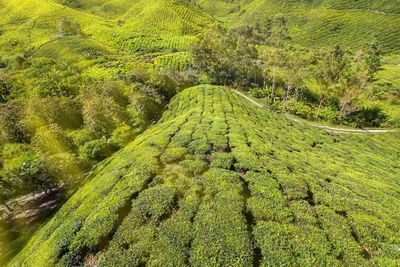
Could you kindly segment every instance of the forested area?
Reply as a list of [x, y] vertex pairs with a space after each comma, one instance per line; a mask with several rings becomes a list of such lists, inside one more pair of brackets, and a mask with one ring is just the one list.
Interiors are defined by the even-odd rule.
[[368, 106], [368, 102], [383, 99], [394, 104], [400, 100], [398, 90], [392, 87], [383, 87], [374, 83], [376, 79], [376, 75], [382, 64], [382, 49], [373, 37], [367, 46], [356, 53], [352, 53], [338, 44], [328, 50], [312, 50], [300, 47], [292, 43], [286, 26], [285, 19], [282, 15], [277, 15], [274, 19], [262, 25], [251, 26], [243, 25], [227, 29], [217, 26], [205, 32], [195, 41], [192, 50], [196, 70], [209, 76], [209, 82], [238, 88], [248, 92], [257, 98], [262, 98], [265, 104], [275, 109], [297, 115], [312, 120], [322, 120], [328, 122], [362, 127], [397, 126], [398, 120], [388, 121], [381, 107], [376, 103]]

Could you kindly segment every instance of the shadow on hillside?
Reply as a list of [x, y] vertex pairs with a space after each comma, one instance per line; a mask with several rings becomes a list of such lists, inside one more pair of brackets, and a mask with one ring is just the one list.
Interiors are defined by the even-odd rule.
[[50, 219], [59, 209], [66, 200], [65, 193], [62, 189], [57, 189], [48, 193], [44, 193], [32, 196], [27, 196], [11, 206], [11, 210], [2, 210], [2, 216], [0, 219], [0, 266], [4, 266], [8, 261], [20, 251], [39, 227]]

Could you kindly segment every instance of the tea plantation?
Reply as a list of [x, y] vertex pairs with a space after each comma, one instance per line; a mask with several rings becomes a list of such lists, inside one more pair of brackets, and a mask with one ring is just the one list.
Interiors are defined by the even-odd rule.
[[[114, 76], [119, 73], [126, 73], [136, 65], [147, 59], [145, 67], [152, 69], [170, 68], [174, 70], [185, 70], [191, 67], [190, 60], [185, 54], [195, 35], [201, 31], [209, 24], [215, 21], [211, 16], [185, 1], [153, 0], [138, 0], [134, 1], [124, 0], [111, 1], [99, 0], [88, 1], [80, 0], [0, 0], [0, 56], [24, 52], [28, 55], [32, 54], [36, 57], [47, 57], [59, 60], [73, 60], [79, 62], [87, 69], [86, 75], [92, 78], [97, 78], [102, 75], [103, 79]], [[104, 57], [112, 56], [118, 64], [111, 67], [104, 63]], [[134, 56], [127, 61], [126, 56]], [[138, 60], [137, 55], [143, 56]], [[153, 65], [153, 58], [157, 63]], [[175, 55], [176, 51], [182, 53]]]
[[398, 1], [388, 0], [373, 1], [369, 0], [353, 0], [349, 1], [339, 0], [306, 1], [286, 0], [282, 1], [272, 0], [231, 1], [217, 0], [195, 0], [200, 6], [229, 24], [256, 23], [262, 24], [280, 13], [284, 16], [288, 23], [289, 30], [294, 42], [307, 47], [321, 47], [326, 48], [339, 43], [354, 51], [363, 47], [371, 36], [376, 36], [383, 46], [386, 52], [399, 53], [400, 49], [400, 5]]
[[395, 266], [400, 264], [400, 170], [399, 133], [360, 135], [339, 135], [292, 122], [279, 115], [270, 113], [248, 102], [225, 87], [203, 85], [187, 89], [175, 96], [159, 121], [127, 146], [99, 165], [87, 178], [84, 184], [62, 207], [51, 220], [41, 227], [21, 252], [10, 262], [9, 266], [67, 266], [78, 265], [95, 266], [269, 266], [273, 265], [296, 266]]

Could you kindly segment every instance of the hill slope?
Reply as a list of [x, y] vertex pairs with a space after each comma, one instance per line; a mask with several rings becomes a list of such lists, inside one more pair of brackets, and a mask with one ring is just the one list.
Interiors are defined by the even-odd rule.
[[359, 1], [326, 0], [318, 1], [311, 1], [289, 0], [282, 1], [272, 0], [232, 1], [220, 1], [198, 0], [199, 5], [207, 11], [212, 13], [231, 24], [253, 23], [263, 23], [272, 18], [278, 13], [282, 13], [287, 20], [290, 34], [295, 42], [307, 47], [331, 47], [338, 42], [353, 51], [364, 47], [373, 36], [377, 37], [387, 53], [400, 53], [400, 2], [396, 0], [389, 0], [371, 1], [367, 0]]
[[46, 266], [55, 264], [68, 265], [83, 263], [104, 266], [125, 266], [154, 265], [179, 266], [232, 265], [237, 266], [286, 264], [291, 265], [348, 265], [367, 266], [372, 264], [395, 265], [400, 263], [400, 169], [399, 150], [400, 134], [368, 135], [334, 135], [303, 125], [297, 125], [278, 115], [269, 113], [255, 106], [224, 87], [200, 86], [185, 90], [174, 98], [160, 121], [132, 143], [103, 163], [88, 177], [87, 181], [50, 221], [39, 230], [20, 254], [13, 259], [10, 265]]
[[[171, 67], [178, 70], [187, 68], [190, 61], [187, 50], [195, 35], [215, 20], [212, 17], [186, 1], [172, 0], [137, 0], [133, 1], [121, 0], [95, 0], [89, 1], [73, 0], [69, 1], [61, 0], [11, 0], [0, 0], [0, 56], [8, 56], [16, 53], [33, 54], [39, 50], [38, 56], [54, 58], [64, 54], [62, 59], [82, 61], [82, 55], [90, 51], [95, 55], [114, 55], [113, 61], [118, 62], [113, 74], [128, 72], [137, 62], [150, 58], [155, 60], [146, 67]], [[97, 64], [93, 69], [105, 76], [111, 67], [106, 64]], [[68, 52], [65, 48], [70, 47], [71, 43], [76, 43], [75, 47]], [[127, 54], [128, 58], [120, 57]], [[94, 65], [99, 62], [89, 62]], [[104, 54], [105, 48], [109, 52]], [[178, 51], [182, 53], [175, 54]]]

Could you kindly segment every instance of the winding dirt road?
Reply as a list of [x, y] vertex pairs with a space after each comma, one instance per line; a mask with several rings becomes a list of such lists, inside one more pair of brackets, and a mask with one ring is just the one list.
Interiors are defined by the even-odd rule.
[[[295, 118], [291, 117], [290, 114], [284, 114], [285, 117], [290, 120], [300, 123], [302, 123], [310, 125], [314, 127], [324, 129], [329, 132], [342, 133], [347, 133], [345, 134], [354, 133], [360, 134], [377, 133], [381, 133], [396, 132], [400, 131], [400, 130], [396, 130], [376, 129], [369, 129], [365, 130], [361, 129], [351, 129], [337, 128], [326, 126], [319, 125], [309, 122], [305, 121]], [[255, 101], [243, 94], [236, 90], [231, 88], [232, 91], [243, 97], [254, 104], [260, 107], [273, 113], [275, 113], [276, 112], [272, 110], [267, 108], [261, 104]]]

